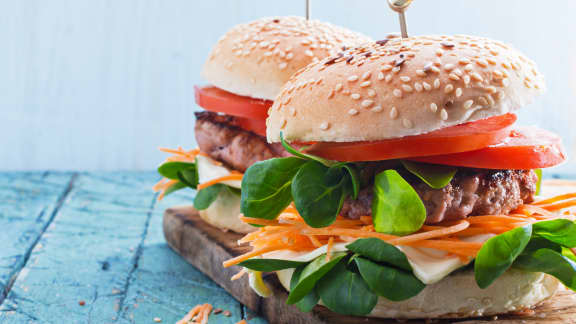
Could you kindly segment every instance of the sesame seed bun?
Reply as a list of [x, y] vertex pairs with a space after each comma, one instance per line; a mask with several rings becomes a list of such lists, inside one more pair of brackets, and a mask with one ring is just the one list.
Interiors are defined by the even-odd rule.
[[282, 131], [287, 141], [319, 141], [342, 142], [380, 140], [422, 134], [446, 127], [511, 112], [529, 103], [545, 89], [544, 80], [533, 62], [511, 47], [500, 42], [480, 37], [459, 35], [455, 36], [418, 36], [405, 39], [390, 38], [340, 53], [312, 64], [295, 74], [285, 86], [270, 109], [267, 124], [267, 137], [270, 142], [278, 142]]
[[[560, 286], [556, 279], [543, 273], [533, 273], [516, 270], [507, 271], [486, 289], [480, 289], [475, 282], [473, 270], [455, 272], [439, 282], [427, 286], [417, 296], [401, 302], [393, 302], [381, 297], [371, 313], [370, 317], [403, 319], [442, 318], [463, 318], [498, 315], [531, 308], [554, 295]], [[293, 269], [277, 271], [278, 279], [288, 291]]]
[[311, 63], [341, 51], [343, 46], [356, 46], [371, 41], [368, 37], [331, 24], [314, 20], [307, 21], [304, 17], [267, 17], [233, 27], [217, 42], [204, 66], [203, 77], [209, 82], [215, 86], [238, 95], [249, 96], [255, 98], [273, 100], [278, 94], [281, 88], [291, 75], [300, 69]]

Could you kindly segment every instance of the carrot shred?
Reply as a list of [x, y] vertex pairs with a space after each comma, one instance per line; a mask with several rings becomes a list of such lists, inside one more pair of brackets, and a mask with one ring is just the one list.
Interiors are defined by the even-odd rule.
[[248, 322], [244, 319], [241, 320], [235, 324], [248, 324]]
[[219, 183], [227, 181], [240, 180], [242, 180], [243, 175], [242, 174], [234, 173], [229, 174], [229, 175], [213, 179], [197, 185], [197, 189], [200, 190], [216, 184]]
[[318, 248], [322, 246], [322, 243], [313, 235], [307, 235], [307, 236], [310, 240], [314, 246]]
[[334, 240], [334, 238], [333, 236], [329, 238], [327, 245], [326, 257], [326, 261], [329, 261], [331, 258], [332, 252], [332, 248]]
[[242, 270], [241, 270], [237, 273], [231, 277], [231, 281], [234, 281], [244, 276], [247, 272], [246, 268], [242, 268]]
[[532, 205], [543, 205], [550, 204], [555, 202], [569, 199], [574, 198], [576, 198], [576, 192], [572, 192], [574, 193], [569, 193], [560, 195], [546, 199], [542, 200], [532, 203]]
[[180, 320], [175, 324], [207, 324], [209, 316], [212, 311], [213, 305], [205, 303], [205, 304], [197, 305], [188, 312], [185, 317]]
[[466, 221], [462, 221], [458, 224], [453, 226], [426, 232], [414, 234], [409, 235], [393, 239], [387, 242], [394, 245], [402, 245], [417, 241], [420, 241], [440, 237], [445, 236], [459, 232], [469, 227], [470, 223]]
[[552, 204], [540, 205], [540, 207], [546, 210], [550, 211], [554, 211], [566, 208], [568, 208], [576, 206], [576, 199], [572, 199]]

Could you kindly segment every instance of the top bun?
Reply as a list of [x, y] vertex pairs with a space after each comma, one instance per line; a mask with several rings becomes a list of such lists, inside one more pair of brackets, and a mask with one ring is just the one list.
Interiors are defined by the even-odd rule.
[[273, 100], [279, 93], [282, 87], [292, 74], [309, 64], [341, 51], [343, 46], [356, 46], [371, 41], [368, 37], [334, 25], [314, 20], [307, 20], [301, 17], [268, 17], [233, 27], [217, 42], [204, 66], [203, 75], [206, 80], [215, 86], [238, 95], [249, 96], [255, 98]]
[[334, 56], [312, 64], [295, 74], [285, 86], [270, 109], [267, 124], [267, 134], [269, 142], [278, 142], [282, 131], [286, 140], [306, 142], [316, 141], [344, 142], [382, 140], [425, 133], [446, 127], [511, 112], [527, 104], [545, 89], [544, 80], [533, 62], [506, 44], [485, 38], [463, 35], [443, 36], [419, 36], [402, 39], [395, 36], [357, 48], [341, 52]]

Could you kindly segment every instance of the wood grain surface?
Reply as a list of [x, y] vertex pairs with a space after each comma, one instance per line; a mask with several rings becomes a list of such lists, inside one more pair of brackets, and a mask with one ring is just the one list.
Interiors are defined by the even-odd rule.
[[[193, 207], [187, 206], [168, 208], [164, 215], [163, 227], [167, 242], [176, 252], [225, 289], [242, 303], [266, 318], [272, 323], [290, 323], [313, 324], [341, 323], [346, 324], [369, 323], [399, 323], [395, 320], [376, 319], [347, 316], [336, 314], [321, 306], [317, 306], [311, 313], [302, 313], [296, 307], [285, 304], [287, 294], [274, 275], [265, 276], [265, 281], [273, 291], [273, 296], [269, 298], [260, 298], [251, 289], [245, 279], [230, 282], [230, 277], [242, 269], [237, 266], [226, 268], [221, 267], [223, 261], [239, 255], [246, 251], [244, 247], [239, 247], [235, 242], [242, 236], [235, 233], [222, 231], [202, 221]], [[554, 297], [536, 308], [533, 314], [517, 315], [504, 315], [497, 318], [499, 323], [514, 324], [559, 323], [576, 323], [576, 294], [569, 291], [563, 290]], [[544, 191], [547, 195], [576, 190], [576, 183], [572, 181], [555, 180], [547, 182]], [[452, 320], [437, 321], [437, 323], [465, 323], [469, 324], [494, 323], [494, 318], [482, 318], [478, 319]], [[424, 321], [403, 321], [403, 323], [420, 323]]]
[[233, 324], [244, 318], [253, 317], [249, 324], [262, 324], [267, 322], [257, 317], [206, 276], [185, 261], [167, 246], [162, 229], [163, 210], [173, 205], [190, 204], [192, 200], [191, 192], [175, 193], [159, 203], [150, 186], [159, 179], [155, 172], [98, 172], [94, 173], [14, 172], [0, 173], [0, 323], [83, 323], [155, 323], [154, 317], [165, 323], [173, 323], [180, 319], [196, 304], [208, 302], [231, 313], [229, 317], [220, 314], [212, 316], [211, 323]]

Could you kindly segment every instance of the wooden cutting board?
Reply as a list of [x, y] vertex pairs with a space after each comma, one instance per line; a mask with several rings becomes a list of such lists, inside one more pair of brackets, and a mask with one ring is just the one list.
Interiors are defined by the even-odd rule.
[[[246, 252], [248, 247], [239, 247], [236, 243], [242, 235], [230, 232], [224, 232], [202, 221], [195, 209], [191, 206], [172, 207], [165, 211], [163, 223], [164, 234], [169, 245], [185, 259], [229, 292], [233, 296], [252, 310], [264, 316], [272, 323], [309, 324], [317, 324], [340, 323], [346, 324], [369, 323], [399, 323], [395, 320], [377, 319], [339, 315], [319, 305], [311, 313], [302, 313], [296, 307], [284, 304], [288, 294], [278, 281], [275, 275], [265, 276], [265, 281], [273, 292], [273, 296], [268, 298], [261, 298], [252, 291], [245, 278], [234, 281], [229, 280], [232, 276], [242, 269], [237, 266], [222, 268], [222, 262]], [[533, 314], [520, 316], [516, 315], [499, 316], [498, 323], [516, 324], [565, 323], [576, 323], [576, 294], [565, 290], [560, 292], [554, 297], [536, 308]], [[571, 191], [576, 191], [576, 182], [563, 180], [551, 180], [545, 182], [544, 193], [548, 195]], [[494, 323], [494, 318], [435, 321], [435, 323], [465, 323], [469, 324]], [[423, 323], [423, 321], [403, 321], [401, 323]]]

